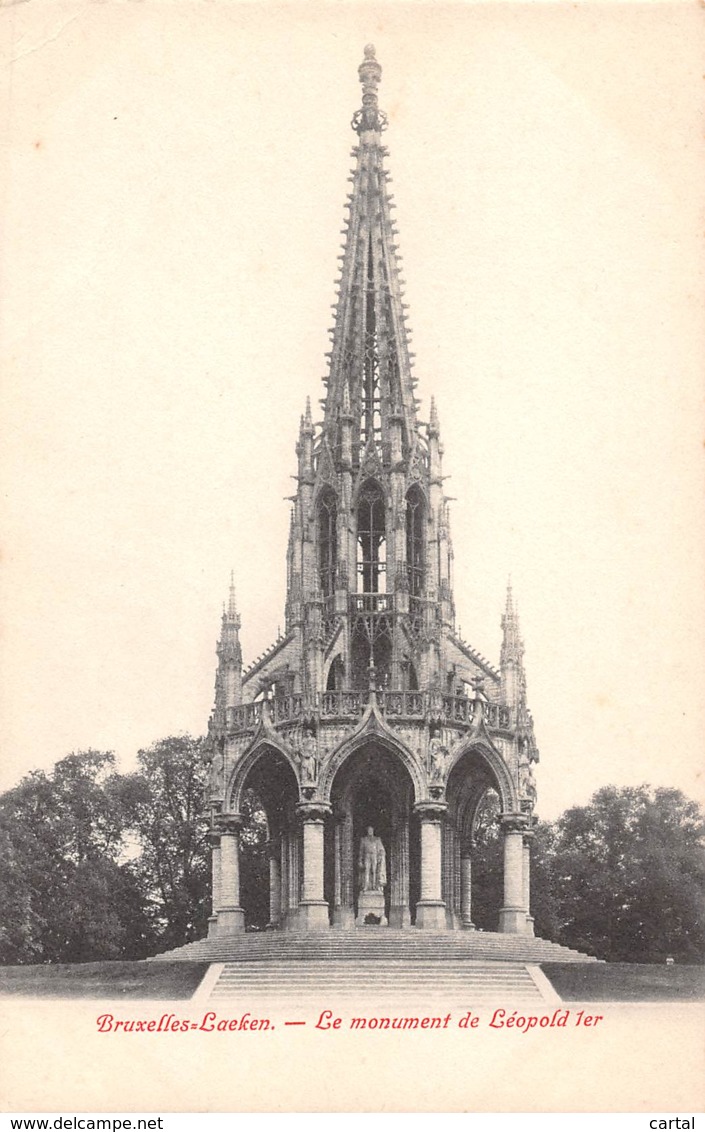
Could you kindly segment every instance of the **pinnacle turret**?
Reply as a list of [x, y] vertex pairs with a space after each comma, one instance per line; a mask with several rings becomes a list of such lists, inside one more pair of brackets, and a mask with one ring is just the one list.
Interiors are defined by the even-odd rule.
[[227, 620], [231, 622], [236, 622], [238, 629], [240, 626], [240, 619], [237, 611], [236, 598], [236, 593], [234, 579], [234, 571], [231, 571], [228, 605], [227, 610]]
[[310, 397], [307, 396], [306, 401], [305, 415], [302, 419], [302, 433], [305, 435], [313, 435], [314, 429], [312, 417]]
[[221, 633], [217, 646], [218, 666], [217, 686], [220, 690], [221, 702], [216, 704], [217, 708], [225, 709], [240, 704], [242, 696], [242, 653], [239, 636], [241, 621], [237, 611], [234, 570], [231, 574], [227, 605], [223, 609]]
[[430, 436], [438, 436], [440, 430], [438, 413], [434, 397], [432, 395], [430, 402], [430, 410], [428, 431]]
[[522, 666], [524, 649], [520, 633], [518, 614], [515, 602], [511, 583], [511, 579], [508, 580], [505, 608], [505, 612], [501, 620], [501, 624], [503, 635], [500, 659], [501, 666], [512, 663], [518, 666]]

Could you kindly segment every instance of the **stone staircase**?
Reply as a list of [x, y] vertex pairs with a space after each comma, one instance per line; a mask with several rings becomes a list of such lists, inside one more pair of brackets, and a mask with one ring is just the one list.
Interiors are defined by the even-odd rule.
[[477, 962], [539, 964], [545, 962], [597, 962], [593, 957], [545, 940], [528, 936], [473, 931], [435, 932], [413, 928], [403, 929], [362, 927], [347, 931], [238, 933], [197, 941], [154, 957], [154, 961], [177, 960], [221, 963], [332, 962], [382, 962], [443, 964], [450, 962]]
[[322, 1009], [336, 1002], [383, 1004], [432, 1004], [436, 1014], [441, 1006], [468, 1009], [484, 1003], [512, 1006], [520, 1002], [559, 1001], [539, 967], [542, 962], [597, 962], [592, 957], [544, 940], [525, 936], [478, 932], [436, 932], [414, 929], [369, 928], [315, 933], [285, 932], [240, 933], [198, 941], [155, 957], [153, 961], [205, 961], [213, 964], [197, 995], [212, 1000], [237, 999], [244, 1003], [297, 1005], [310, 1011], [312, 1006]]
[[356, 1013], [363, 1004], [378, 1006], [392, 1003], [402, 1006], [432, 1004], [434, 1014], [442, 1008], [476, 1007], [483, 1004], [498, 1005], [545, 1001], [544, 984], [536, 979], [529, 966], [520, 963], [420, 961], [362, 959], [357, 961], [244, 961], [224, 963], [208, 994], [210, 1001], [237, 1000], [259, 1006], [284, 1003], [318, 1011], [334, 1004], [354, 1004]]

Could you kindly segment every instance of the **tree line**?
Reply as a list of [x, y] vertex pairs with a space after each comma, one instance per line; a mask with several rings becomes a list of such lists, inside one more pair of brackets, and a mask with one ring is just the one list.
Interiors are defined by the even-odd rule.
[[[139, 752], [136, 772], [120, 774], [113, 753], [91, 750], [69, 754], [48, 772], [34, 771], [0, 797], [0, 964], [18, 964], [143, 958], [205, 936], [210, 908], [210, 850], [204, 801], [206, 774], [201, 738], [168, 737]], [[676, 962], [699, 963], [705, 959], [705, 817], [699, 806], [676, 789], [606, 786], [595, 793], [587, 805], [571, 807], [557, 821], [537, 825], [532, 852], [532, 905], [536, 934], [613, 961], [662, 962], [670, 955]], [[479, 929], [496, 930], [502, 887], [502, 858], [497, 799], [488, 794], [476, 827], [472, 918]], [[252, 926], [265, 927], [267, 918], [266, 820], [254, 795], [246, 794], [242, 846], [242, 900]]]

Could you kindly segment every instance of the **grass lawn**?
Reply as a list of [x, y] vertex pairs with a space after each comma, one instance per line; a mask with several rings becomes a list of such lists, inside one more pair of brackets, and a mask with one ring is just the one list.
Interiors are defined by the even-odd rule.
[[560, 996], [566, 1001], [665, 1002], [705, 1000], [705, 966], [675, 966], [620, 963], [541, 963], [541, 968]]
[[20, 996], [67, 999], [81, 998], [179, 1000], [191, 998], [210, 964], [199, 962], [138, 961], [130, 962], [115, 961], [78, 964], [57, 964], [0, 967], [0, 996]]

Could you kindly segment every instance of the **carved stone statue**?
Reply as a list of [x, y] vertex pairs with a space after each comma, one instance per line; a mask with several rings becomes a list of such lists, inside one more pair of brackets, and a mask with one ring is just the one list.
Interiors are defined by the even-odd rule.
[[446, 764], [448, 754], [448, 750], [443, 744], [440, 738], [434, 737], [430, 742], [429, 748], [430, 776], [431, 782], [435, 784], [442, 782], [445, 774]]
[[536, 802], [537, 792], [536, 782], [532, 765], [525, 750], [523, 750], [519, 762], [519, 791], [520, 797], [528, 799], [532, 802]]
[[210, 789], [212, 794], [221, 794], [224, 787], [225, 761], [225, 752], [221, 749], [217, 747], [208, 760], [210, 764], [210, 770], [209, 774], [210, 784]]
[[300, 761], [302, 786], [308, 786], [315, 785], [317, 778], [317, 744], [314, 735], [307, 731], [303, 736], [300, 749]]
[[361, 838], [358, 860], [360, 891], [365, 892], [381, 892], [387, 881], [386, 852], [381, 838], [375, 835], [373, 827], [368, 826], [366, 835]]

